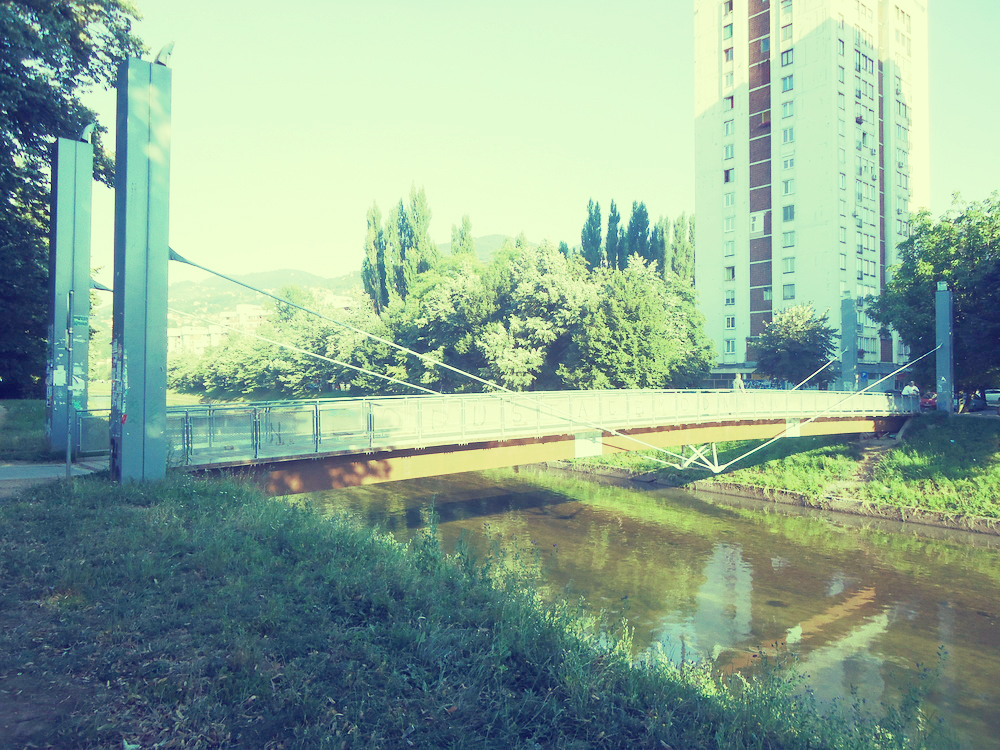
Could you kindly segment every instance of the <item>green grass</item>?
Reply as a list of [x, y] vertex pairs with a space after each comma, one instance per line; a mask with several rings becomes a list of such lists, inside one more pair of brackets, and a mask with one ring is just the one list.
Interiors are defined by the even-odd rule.
[[[988, 517], [1000, 519], [1000, 420], [984, 417], [929, 414], [914, 417], [900, 445], [884, 453], [874, 465], [872, 475], [862, 482], [855, 482], [863, 447], [858, 441], [836, 436], [783, 439], [745, 458], [717, 476], [704, 469], [681, 470], [665, 467], [652, 459], [663, 455], [650, 451], [617, 454], [598, 458], [578, 459], [579, 464], [609, 465], [651, 475], [681, 487], [696, 480], [732, 483], [793, 491], [815, 498], [831, 494], [874, 503]], [[720, 465], [737, 458], [764, 442], [745, 441], [717, 445]]]
[[762, 748], [900, 748], [928, 746], [917, 702], [894, 710], [894, 726], [878, 728], [863, 718], [825, 717], [779, 670], [766, 670], [762, 679], [717, 681], [701, 668], [673, 666], [656, 651], [634, 659], [629, 636], [563, 605], [544, 607], [512, 558], [476, 559], [462, 547], [452, 556], [441, 551], [433, 526], [406, 546], [374, 531], [261, 496], [238, 482], [173, 479], [163, 483], [116, 485], [99, 478], [49, 484], [0, 502], [0, 668], [4, 689], [74, 696], [73, 710], [62, 708], [32, 742], [39, 746], [120, 747], [124, 741], [146, 747], [389, 748]]
[[45, 421], [45, 402], [41, 400], [0, 400], [0, 460], [43, 461], [64, 458], [62, 454], [53, 454], [49, 449], [44, 427]]
[[[694, 467], [681, 469], [663, 465], [657, 458], [671, 460], [662, 453], [651, 451], [622, 453], [591, 459], [578, 459], [579, 464], [594, 463], [613, 466], [644, 474], [680, 486], [699, 480], [714, 480], [724, 482], [736, 482], [754, 486], [779, 488], [808, 493], [822, 493], [831, 483], [846, 479], [853, 475], [861, 451], [856, 441], [846, 441], [840, 436], [821, 436], [780, 440], [760, 449], [766, 441], [739, 441], [717, 444], [718, 464], [736, 463], [717, 476], [708, 470]], [[744, 457], [747, 453], [759, 448], [754, 454]]]
[[929, 414], [916, 419], [906, 434], [906, 440], [900, 448], [889, 453], [878, 463], [872, 481], [861, 488], [858, 497], [867, 501], [907, 507], [919, 507], [952, 513], [1000, 518], [1000, 420], [978, 417], [949, 417], [945, 415]]

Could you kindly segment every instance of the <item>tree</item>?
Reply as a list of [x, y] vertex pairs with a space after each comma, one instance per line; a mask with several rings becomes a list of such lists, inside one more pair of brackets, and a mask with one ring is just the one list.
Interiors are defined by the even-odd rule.
[[365, 243], [365, 256], [362, 269], [362, 279], [365, 291], [371, 299], [376, 313], [380, 313], [388, 304], [387, 276], [386, 271], [386, 240], [381, 224], [381, 213], [378, 208], [377, 204], [373, 204], [367, 215], [367, 231]]
[[684, 281], [690, 284], [694, 283], [694, 248], [692, 243], [693, 231], [686, 216], [683, 212], [674, 222], [674, 235], [671, 250], [671, 270]]
[[[938, 282], [945, 282], [953, 293], [955, 378], [958, 384], [968, 390], [995, 386], [1000, 380], [1000, 262], [1000, 195], [995, 192], [986, 200], [963, 205], [956, 201], [955, 208], [935, 223], [928, 212], [923, 211], [914, 218], [912, 235], [898, 247], [899, 264], [890, 269], [890, 277], [880, 296], [868, 300], [868, 315], [879, 323], [896, 330], [915, 358], [935, 348], [935, 294]], [[929, 357], [916, 366], [918, 378], [933, 380], [934, 357]]]
[[647, 262], [651, 261], [648, 210], [643, 202], [635, 202], [634, 200], [626, 234], [627, 242], [626, 259], [620, 263], [620, 268], [623, 262], [627, 266], [628, 259], [635, 253]]
[[571, 343], [560, 359], [557, 370], [564, 387], [589, 389], [690, 387], [696, 385], [710, 368], [713, 347], [703, 332], [703, 318], [697, 310], [692, 289], [675, 278], [666, 283], [656, 269], [634, 255], [624, 270], [606, 268], [595, 274], [593, 291], [585, 296], [580, 316], [581, 325], [574, 327]]
[[601, 266], [603, 260], [601, 242], [601, 215], [599, 203], [591, 199], [588, 203], [587, 212], [588, 216], [581, 232], [581, 252], [589, 270], [593, 270]]
[[[106, 88], [113, 86], [120, 61], [144, 52], [141, 41], [131, 33], [131, 21], [139, 15], [127, 0], [7, 0], [0, 11], [0, 187], [0, 319], [6, 323], [0, 330], [0, 399], [41, 395], [46, 354], [49, 198], [48, 168], [52, 146], [57, 137], [78, 138], [86, 124], [97, 121], [95, 114], [80, 103], [79, 92], [97, 87]], [[99, 127], [94, 133], [95, 177], [110, 185], [113, 177], [112, 161], [102, 146], [101, 133], [107, 130]]]
[[467, 213], [462, 219], [462, 223], [460, 227], [453, 225], [452, 232], [451, 251], [452, 255], [464, 255], [475, 256], [475, 242], [472, 234], [471, 221]]
[[619, 229], [620, 217], [614, 201], [612, 199], [608, 219], [608, 225], [605, 246], [605, 256], [608, 267], [614, 268], [618, 268], [618, 261]]
[[667, 247], [670, 235], [670, 222], [668, 218], [661, 216], [651, 230], [650, 247], [650, 254], [658, 273], [666, 278], [665, 271], [672, 271], [667, 263]]
[[[838, 334], [828, 323], [828, 317], [825, 313], [817, 318], [811, 305], [804, 304], [790, 307], [774, 314], [772, 320], [767, 324], [756, 345], [758, 365], [757, 371], [779, 380], [784, 380], [799, 384], [837, 354], [836, 339]], [[826, 382], [832, 378], [828, 368], [815, 377], [818, 382]]]

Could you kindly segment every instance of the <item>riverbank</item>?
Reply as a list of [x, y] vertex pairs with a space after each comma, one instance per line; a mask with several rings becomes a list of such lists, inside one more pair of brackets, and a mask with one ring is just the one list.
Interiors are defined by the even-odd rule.
[[736, 461], [731, 469], [714, 476], [706, 469], [679, 470], [662, 464], [662, 456], [650, 450], [553, 464], [560, 468], [710, 492], [920, 524], [1000, 535], [1000, 419], [979, 416], [926, 414], [914, 417], [900, 436], [867, 436], [860, 440], [825, 437], [782, 440], [741, 458], [761, 445], [750, 441], [717, 445], [720, 464]]
[[794, 686], [775, 672], [760, 681], [718, 683], [696, 667], [678, 668], [654, 652], [634, 663], [629, 638], [563, 606], [544, 608], [507, 559], [477, 560], [465, 551], [445, 555], [432, 528], [405, 546], [377, 532], [262, 496], [241, 483], [184, 478], [148, 485], [117, 485], [96, 477], [44, 484], [0, 503], [0, 746], [284, 748], [394, 747], [561, 748], [859, 748], [932, 746], [918, 734], [916, 706], [895, 715], [915, 733], [912, 742], [900, 741], [898, 724], [884, 734], [865, 721], [857, 727], [842, 718], [824, 718], [808, 700], [790, 698]]

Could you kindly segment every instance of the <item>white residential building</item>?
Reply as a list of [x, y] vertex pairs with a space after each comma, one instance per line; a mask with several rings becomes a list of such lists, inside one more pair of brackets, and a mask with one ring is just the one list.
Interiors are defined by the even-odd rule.
[[918, 0], [695, 0], [696, 213], [698, 220], [696, 283], [709, 334], [718, 350], [717, 383], [728, 383], [733, 373], [754, 371], [753, 342], [774, 313], [790, 305], [810, 303], [818, 314], [828, 313], [831, 326], [846, 334], [841, 346], [855, 344], [859, 385], [888, 373], [907, 358], [896, 340], [884, 338], [855, 302], [853, 320], [842, 320], [843, 299], [879, 293], [887, 268], [895, 262], [896, 246], [908, 237], [910, 213], [929, 204], [927, 4]]

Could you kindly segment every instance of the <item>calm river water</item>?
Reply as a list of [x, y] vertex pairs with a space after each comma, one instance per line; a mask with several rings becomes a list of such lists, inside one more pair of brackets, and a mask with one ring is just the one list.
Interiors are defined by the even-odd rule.
[[[810, 512], [789, 514], [751, 501], [736, 507], [697, 493], [617, 484], [531, 467], [513, 470], [463, 474], [313, 494], [308, 497], [331, 513], [344, 512], [407, 539], [423, 525], [424, 513], [433, 503], [446, 546], [465, 533], [485, 546], [487, 538], [522, 550], [525, 564], [536, 569], [543, 596], [584, 597], [592, 609], [631, 622], [639, 650], [658, 640], [673, 658], [712, 659], [721, 669], [747, 665], [754, 650], [785, 643], [820, 698], [856, 694], [870, 703], [893, 702], [917, 679], [918, 664], [940, 669], [931, 698], [932, 708], [950, 720], [967, 748], [1000, 748], [1000, 539]], [[948, 655], [939, 663], [939, 648]]]

